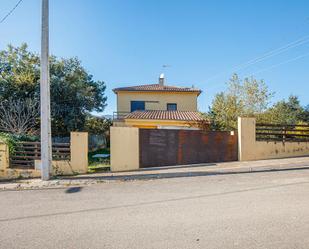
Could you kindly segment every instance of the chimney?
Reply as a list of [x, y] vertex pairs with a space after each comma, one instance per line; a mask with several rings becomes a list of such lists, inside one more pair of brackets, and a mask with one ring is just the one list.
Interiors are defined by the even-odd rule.
[[159, 81], [159, 85], [162, 86], [164, 85], [164, 74], [162, 74], [164, 73], [160, 74]]

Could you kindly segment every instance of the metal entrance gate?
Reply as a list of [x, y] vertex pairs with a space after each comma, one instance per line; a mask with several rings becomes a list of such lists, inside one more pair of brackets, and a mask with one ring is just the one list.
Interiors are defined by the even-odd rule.
[[236, 132], [222, 131], [211, 131], [207, 132], [198, 130], [179, 130], [157, 129], [139, 129], [140, 155], [140, 167], [149, 167], [175, 165], [180, 165], [204, 163], [219, 162], [234, 161], [238, 161], [238, 141]]

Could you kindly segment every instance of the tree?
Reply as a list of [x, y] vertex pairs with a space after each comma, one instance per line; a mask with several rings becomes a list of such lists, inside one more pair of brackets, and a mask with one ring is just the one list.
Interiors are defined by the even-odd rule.
[[11, 45], [8, 46], [7, 50], [0, 51], [0, 101], [6, 100], [10, 98], [21, 99], [32, 98], [30, 99], [39, 98], [39, 90], [40, 70], [39, 65], [40, 61], [38, 56], [33, 53], [29, 52], [26, 44], [23, 44], [19, 47], [14, 47]]
[[237, 117], [242, 115], [244, 113], [242, 103], [240, 103], [236, 96], [231, 94], [227, 94], [223, 92], [222, 92], [218, 94], [217, 94], [214, 99], [212, 103], [212, 105], [208, 113], [208, 119], [210, 120], [212, 129], [221, 130], [232, 130], [236, 128], [237, 124]]
[[104, 95], [106, 87], [104, 82], [98, 81], [94, 81], [92, 75], [89, 75], [81, 65], [81, 63], [77, 58], [65, 59], [59, 60], [58, 62], [54, 56], [51, 60], [51, 93], [52, 125], [54, 133], [62, 134], [64, 135], [73, 130], [83, 130], [85, 127], [86, 118], [89, 112], [94, 111], [100, 112], [104, 110], [107, 98]]
[[267, 108], [273, 95], [269, 90], [266, 84], [262, 80], [258, 81], [252, 77], [250, 78], [245, 78], [243, 81], [239, 79], [238, 75], [234, 74], [229, 81], [227, 90], [216, 95], [213, 101], [209, 111], [208, 116], [212, 122], [214, 128], [222, 130], [229, 129], [236, 129], [237, 125], [237, 116], [258, 116], [258, 114], [263, 113]]
[[[107, 99], [104, 94], [106, 87], [105, 83], [101, 81], [95, 81], [92, 76], [85, 70], [77, 58], [61, 59], [51, 55], [50, 60], [51, 99], [51, 108], [52, 130], [53, 135], [67, 135], [71, 131], [80, 131], [85, 129], [86, 116], [93, 111], [101, 112], [105, 108]], [[14, 47], [9, 44], [8, 49], [0, 52], [0, 101], [8, 100], [11, 96], [17, 99], [31, 99], [35, 101], [39, 101], [39, 93], [40, 89], [39, 85], [40, 75], [40, 60], [38, 55], [29, 51], [26, 44], [23, 44], [19, 47]]]
[[302, 115], [302, 120], [307, 123], [309, 123], [309, 105], [308, 105], [304, 108], [303, 117]]
[[300, 105], [300, 102], [297, 96], [295, 96], [291, 95], [288, 99], [287, 101], [283, 100], [276, 103], [263, 114], [261, 118], [262, 119], [269, 123], [282, 124], [297, 124], [301, 122], [308, 122], [306, 114], [306, 110]]
[[103, 134], [107, 135], [107, 134], [109, 131], [110, 127], [112, 124], [112, 123], [111, 119], [97, 117], [89, 115], [88, 115], [86, 119], [85, 130], [93, 134]]

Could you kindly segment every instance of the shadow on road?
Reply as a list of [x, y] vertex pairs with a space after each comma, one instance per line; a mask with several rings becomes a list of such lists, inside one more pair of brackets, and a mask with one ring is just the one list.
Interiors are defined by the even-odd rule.
[[71, 188], [67, 188], [65, 191], [65, 193], [70, 194], [80, 192], [82, 189], [82, 187], [69, 187]]

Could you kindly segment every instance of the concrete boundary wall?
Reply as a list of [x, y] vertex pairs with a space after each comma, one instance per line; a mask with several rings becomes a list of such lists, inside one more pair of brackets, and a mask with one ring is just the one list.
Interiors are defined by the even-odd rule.
[[[71, 132], [70, 144], [71, 156], [70, 160], [62, 160], [52, 161], [52, 170], [51, 168], [52, 175], [71, 175], [81, 173], [88, 173], [88, 132]], [[25, 178], [40, 177], [41, 174], [40, 169], [41, 160], [35, 160], [35, 169], [13, 169], [9, 167], [9, 151], [8, 146], [0, 141], [0, 179], [14, 179], [22, 177]]]
[[[52, 160], [52, 169], [51, 171], [52, 175], [66, 175], [83, 174], [88, 172], [88, 132], [70, 132], [70, 152], [71, 156], [70, 160]], [[41, 168], [41, 161], [36, 159], [35, 164], [35, 168], [40, 171]]]
[[0, 141], [0, 170], [2, 171], [6, 170], [9, 166], [9, 150], [8, 146], [4, 143]]
[[120, 171], [124, 171], [135, 170], [139, 169], [139, 129], [134, 127], [110, 127], [111, 149], [111, 169], [113, 172]]
[[256, 141], [256, 122], [255, 118], [246, 118], [238, 117], [238, 128], [239, 160], [242, 161], [257, 160], [282, 158], [302, 156], [309, 156], [309, 142], [286, 142], [264, 141]]

